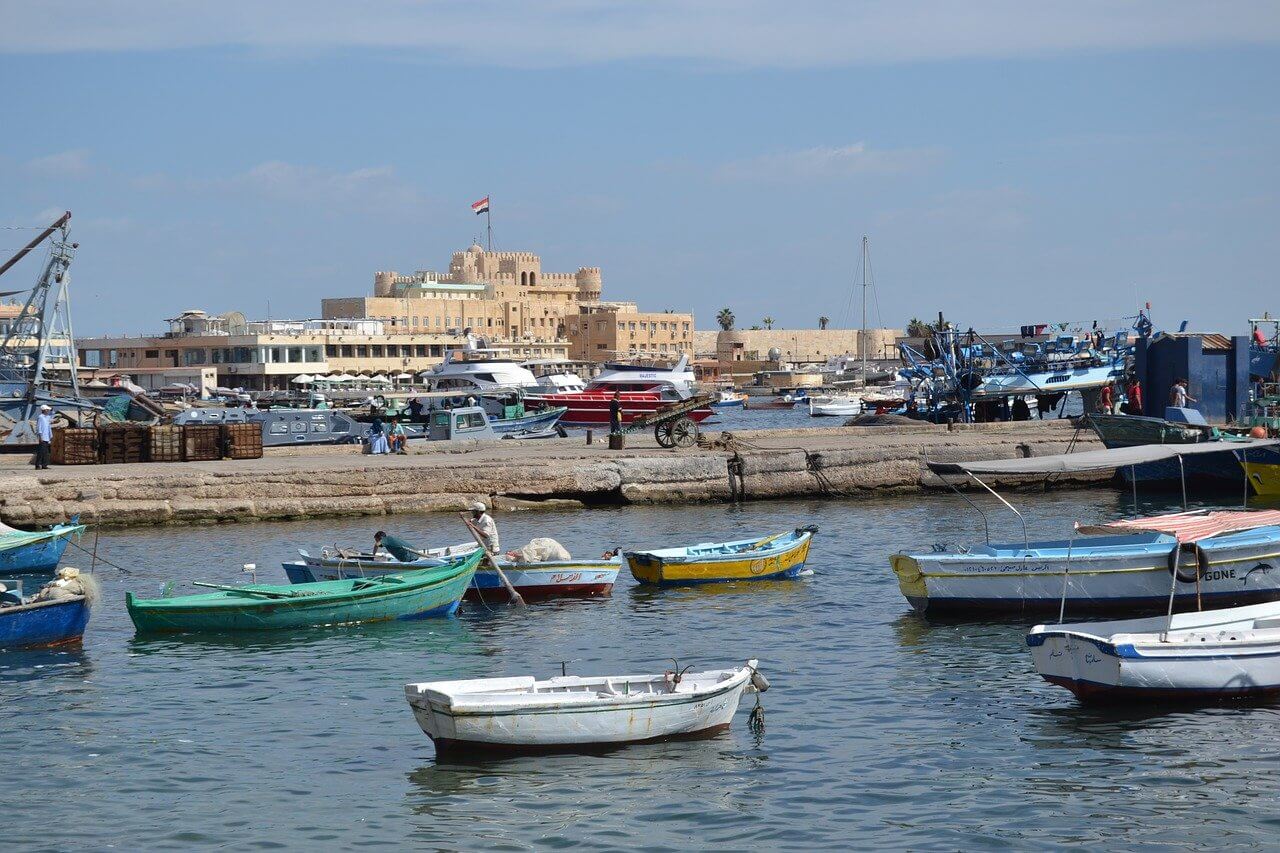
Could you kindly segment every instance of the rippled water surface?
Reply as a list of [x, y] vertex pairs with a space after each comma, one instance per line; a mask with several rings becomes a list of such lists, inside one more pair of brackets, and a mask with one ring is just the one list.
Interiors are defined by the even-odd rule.
[[[1271, 846], [1280, 827], [1276, 711], [1267, 707], [1110, 714], [1081, 708], [1066, 692], [1039, 681], [1022, 643], [1025, 626], [1011, 623], [928, 623], [910, 614], [885, 558], [899, 548], [981, 537], [980, 527], [959, 500], [941, 495], [898, 499], [808, 501], [507, 515], [498, 518], [506, 544], [551, 534], [582, 556], [615, 544], [648, 547], [764, 534], [811, 521], [822, 527], [811, 553], [812, 579], [771, 585], [648, 592], [623, 576], [611, 599], [507, 608], [470, 605], [455, 619], [228, 638], [136, 639], [121, 602], [126, 588], [153, 595], [165, 579], [237, 582], [240, 563], [255, 562], [272, 578], [295, 548], [366, 542], [380, 524], [422, 544], [461, 541], [458, 521], [438, 516], [118, 531], [102, 535], [100, 552], [132, 572], [99, 571], [105, 593], [80, 650], [0, 654], [0, 747], [4, 757], [4, 841], [27, 849], [337, 847], [391, 844], [425, 848], [510, 849], [582, 846], [636, 849], [1087, 847]], [[558, 673], [562, 659], [578, 673], [661, 672], [672, 658], [713, 668], [754, 656], [771, 680], [763, 735], [750, 732], [747, 699], [729, 732], [713, 740], [629, 747], [603, 756], [557, 756], [458, 764], [439, 763], [403, 699], [403, 683], [428, 679]], [[1063, 533], [1072, 518], [1102, 519], [1128, 509], [1120, 495], [1098, 491], [1019, 496], [1037, 533]]]

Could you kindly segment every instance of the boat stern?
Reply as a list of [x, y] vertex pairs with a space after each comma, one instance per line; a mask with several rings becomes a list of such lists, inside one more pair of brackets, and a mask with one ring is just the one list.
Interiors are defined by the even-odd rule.
[[643, 584], [657, 585], [663, 582], [663, 560], [659, 557], [645, 552], [624, 552], [623, 557], [631, 573], [636, 580]]
[[928, 599], [928, 593], [924, 577], [918, 559], [912, 556], [901, 552], [890, 556], [891, 566], [898, 579], [900, 590], [914, 609], [922, 613], [927, 609]]
[[1052, 625], [1036, 625], [1026, 637], [1036, 671], [1047, 681], [1068, 690], [1081, 700], [1093, 699], [1111, 692], [1119, 686], [1121, 678], [1121, 663], [1115, 648], [1105, 641], [1086, 635], [1060, 629]]

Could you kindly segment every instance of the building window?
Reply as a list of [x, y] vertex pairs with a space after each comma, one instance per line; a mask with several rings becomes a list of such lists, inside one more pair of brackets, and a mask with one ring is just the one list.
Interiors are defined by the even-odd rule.
[[345, 358], [349, 358], [353, 357], [353, 349], [351, 345], [343, 345], [340, 347], [341, 353], [341, 357]]
[[414, 348], [415, 350], [415, 355], [420, 358], [427, 357], [428, 353], [428, 349], [427, 345], [418, 345]]
[[367, 358], [369, 355], [368, 351], [368, 347], [364, 345], [357, 345], [355, 348], [355, 354], [357, 358]]
[[305, 360], [312, 362], [320, 362], [324, 360], [323, 356], [321, 354], [321, 347], [317, 346], [308, 347], [305, 354]]
[[326, 345], [325, 350], [326, 357], [336, 357], [338, 354], [338, 347], [335, 345]]
[[618, 325], [618, 329], [619, 331], [623, 331], [627, 328], [625, 322], [619, 321], [617, 325]]
[[206, 354], [204, 349], [188, 349], [184, 351], [184, 364], [188, 366], [205, 364], [206, 359]]
[[151, 349], [145, 351], [145, 358], [150, 359], [155, 359], [159, 358], [159, 349]]
[[81, 350], [81, 363], [86, 367], [100, 367], [102, 363], [102, 354], [101, 350]]
[[380, 358], [384, 356], [383, 345], [372, 345], [372, 357]]

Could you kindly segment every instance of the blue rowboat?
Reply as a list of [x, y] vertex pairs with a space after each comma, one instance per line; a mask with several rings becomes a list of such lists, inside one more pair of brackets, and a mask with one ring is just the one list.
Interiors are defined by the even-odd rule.
[[342, 625], [380, 621], [417, 619], [454, 614], [484, 553], [478, 551], [461, 563], [406, 574], [288, 585], [255, 584], [238, 587], [215, 587], [218, 592], [169, 598], [138, 599], [131, 593], [126, 593], [126, 607], [138, 632], [230, 632]]
[[567, 407], [556, 407], [507, 418], [490, 418], [490, 424], [494, 432], [500, 436], [530, 432], [538, 432], [554, 428], [567, 411]]
[[643, 584], [669, 586], [716, 582], [778, 580], [798, 578], [804, 570], [811, 540], [817, 528], [812, 525], [763, 538], [724, 543], [708, 543], [692, 546], [636, 552], [624, 552], [623, 556], [636, 580]]
[[78, 524], [78, 514], [67, 523], [55, 525], [46, 530], [34, 531], [22, 531], [0, 524], [0, 574], [51, 574], [60, 561], [72, 535], [81, 533], [86, 526]]
[[0, 595], [0, 649], [15, 649], [54, 646], [77, 641], [82, 637], [90, 615], [90, 603], [86, 596], [6, 606], [4, 604], [22, 601], [20, 581], [6, 581], [5, 586], [12, 588]]

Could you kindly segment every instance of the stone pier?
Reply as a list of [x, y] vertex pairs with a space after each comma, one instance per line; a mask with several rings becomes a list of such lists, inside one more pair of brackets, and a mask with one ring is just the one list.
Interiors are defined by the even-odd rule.
[[408, 456], [366, 456], [352, 446], [271, 450], [260, 460], [59, 467], [38, 473], [26, 465], [27, 456], [0, 456], [0, 521], [21, 526], [55, 523], [78, 513], [83, 521], [117, 525], [205, 523], [459, 510], [472, 500], [483, 499], [502, 511], [548, 507], [748, 500], [797, 497], [868, 495], [942, 487], [924, 462], [1038, 456], [1100, 447], [1095, 436], [1064, 421], [1028, 422], [947, 427], [929, 425], [825, 428], [705, 434], [708, 446], [679, 450], [660, 449], [650, 436], [628, 436], [628, 449], [610, 452], [602, 440], [588, 446], [581, 435], [559, 440], [489, 442], [455, 446], [416, 443]]

